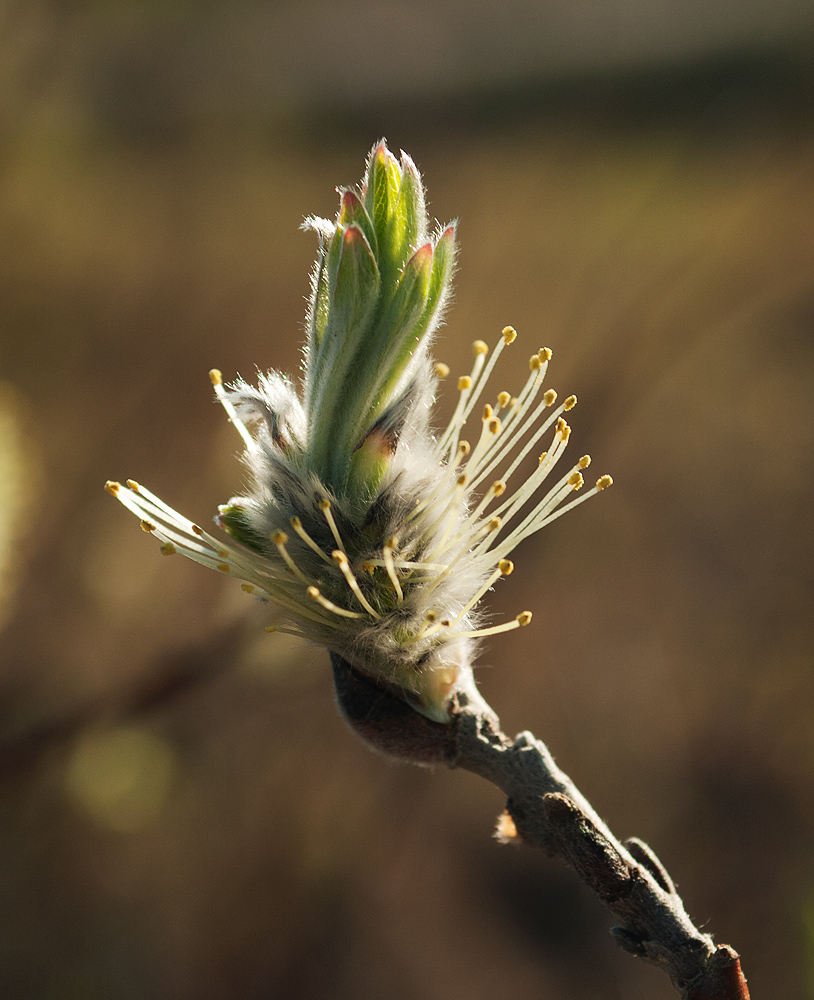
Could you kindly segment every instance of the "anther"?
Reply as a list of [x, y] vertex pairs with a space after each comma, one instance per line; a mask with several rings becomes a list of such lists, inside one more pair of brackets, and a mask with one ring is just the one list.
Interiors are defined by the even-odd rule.
[[463, 439], [458, 442], [458, 453], [459, 459], [464, 457], [470, 453], [471, 447], [468, 441]]
[[226, 562], [222, 562], [217, 565], [217, 570], [223, 573], [228, 574], [230, 573], [230, 567]]
[[246, 583], [241, 584], [241, 589], [248, 594], [254, 594], [256, 589], [254, 585]]
[[498, 434], [501, 428], [501, 422], [499, 418], [494, 417], [488, 421], [488, 428], [490, 432], [494, 435]]
[[548, 451], [545, 451], [539, 456], [538, 463], [541, 464], [544, 462], [548, 455]]
[[464, 473], [457, 478], [456, 482], [457, 486], [461, 487], [465, 487], [467, 482], [467, 477]]
[[512, 398], [510, 393], [503, 391], [498, 396], [497, 400], [499, 409], [503, 409], [508, 406]]
[[191, 529], [196, 535], [201, 536], [204, 534], [203, 530], [200, 526], [196, 524], [192, 524]]
[[284, 545], [288, 542], [288, 537], [286, 533], [280, 530], [276, 530], [270, 535], [272, 542], [277, 546]]
[[513, 561], [506, 559], [504, 559], [499, 561], [498, 567], [500, 571], [503, 576], [508, 576], [513, 572], [514, 566]]
[[580, 472], [574, 472], [569, 478], [567, 482], [574, 490], [579, 490], [584, 484], [584, 478]]
[[126, 482], [127, 487], [132, 490], [136, 492], [140, 492], [140, 487], [138, 483], [132, 479], [128, 479]]
[[572, 409], [577, 403], [577, 396], [572, 394], [565, 399], [563, 406], [565, 411]]
[[543, 363], [538, 355], [533, 355], [530, 359], [529, 363], [529, 367], [531, 371], [540, 371]]
[[147, 533], [153, 533], [156, 529], [157, 526], [146, 520], [141, 520], [140, 525], [143, 531]]
[[223, 381], [222, 372], [217, 369], [213, 369], [209, 371], [209, 378], [213, 386], [223, 385]]
[[551, 407], [557, 399], [557, 394], [555, 390], [550, 389], [545, 392], [543, 399], [547, 407]]
[[435, 375], [440, 379], [445, 379], [449, 376], [450, 372], [449, 366], [442, 362], [436, 362], [434, 368]]
[[591, 456], [586, 454], [579, 459], [578, 466], [580, 469], [584, 469], [588, 467], [591, 462]]
[[484, 405], [483, 414], [482, 418], [484, 422], [490, 420], [492, 417], [494, 412], [492, 406], [488, 403]]
[[121, 484], [117, 482], [113, 481], [107, 481], [105, 484], [105, 490], [114, 496], [117, 496], [119, 491], [121, 488]]
[[539, 358], [543, 362], [547, 362], [551, 360], [552, 356], [552, 350], [549, 348], [541, 348], [538, 353]]
[[494, 496], [497, 497], [501, 496], [505, 491], [507, 487], [505, 482], [497, 480], [492, 484], [492, 491]]
[[486, 354], [488, 351], [488, 345], [484, 341], [480, 340], [475, 340], [472, 345], [475, 356]]
[[470, 388], [471, 388], [472, 382], [470, 376], [461, 376], [458, 381], [458, 390], [462, 392]]
[[516, 618], [516, 620], [521, 627], [528, 625], [531, 621], [533, 616], [531, 611], [524, 611], [519, 614]]
[[160, 550], [162, 554], [168, 556], [176, 554], [177, 550], [175, 545], [171, 542], [166, 542], [161, 545]]
[[512, 326], [507, 326], [502, 330], [502, 334], [505, 344], [509, 345], [516, 339], [517, 335], [516, 331]]
[[611, 486], [613, 482], [611, 475], [604, 475], [598, 479], [596, 483], [596, 490], [601, 491]]
[[502, 524], [501, 518], [495, 515], [488, 523], [488, 527], [490, 531], [495, 531], [499, 530]]

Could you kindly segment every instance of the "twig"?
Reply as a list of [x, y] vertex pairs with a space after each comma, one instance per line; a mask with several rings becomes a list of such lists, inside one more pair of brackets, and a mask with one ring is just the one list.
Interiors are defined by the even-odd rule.
[[474, 705], [460, 698], [450, 726], [431, 722], [410, 708], [403, 700], [366, 679], [335, 654], [331, 654], [338, 700], [347, 721], [369, 743], [384, 753], [426, 764], [442, 763], [474, 772], [499, 787], [508, 797], [506, 808], [522, 840], [566, 861], [621, 922], [610, 931], [617, 943], [627, 951], [664, 969], [682, 1000], [750, 1000], [737, 953], [727, 945], [715, 945], [711, 937], [697, 929], [691, 921], [668, 873], [649, 847], [635, 837], [621, 844], [567, 775], [558, 768], [546, 746], [527, 731], [511, 742], [501, 730], [497, 718], [487, 704]]

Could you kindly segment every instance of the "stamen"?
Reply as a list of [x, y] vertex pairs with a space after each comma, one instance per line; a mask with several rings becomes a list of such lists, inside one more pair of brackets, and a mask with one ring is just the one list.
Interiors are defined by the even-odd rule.
[[140, 525], [143, 531], [149, 534], [156, 530], [156, 525], [146, 520], [141, 520]]
[[298, 629], [284, 626], [274, 625], [265, 627], [264, 631], [269, 634], [276, 633], [283, 633], [295, 636], [302, 639], [307, 639], [312, 638], [306, 633]]
[[176, 554], [177, 550], [175, 545], [171, 542], [166, 542], [161, 545], [160, 550], [163, 555], [168, 556]]
[[449, 366], [442, 362], [436, 362], [434, 366], [434, 374], [440, 379], [445, 379], [449, 376], [450, 372]]
[[302, 583], [309, 584], [309, 580], [296, 565], [287, 550], [286, 545], [288, 537], [283, 531], [277, 530], [271, 534], [270, 539], [276, 547], [281, 557], [289, 569]]
[[320, 508], [323, 512], [330, 529], [339, 549], [344, 551], [344, 546], [333, 516], [331, 509], [331, 501], [325, 498], [319, 502]]
[[452, 621], [450, 627], [454, 627], [471, 610], [502, 576], [508, 576], [513, 570], [513, 564], [510, 560], [504, 559], [499, 562], [498, 566], [489, 577], [476, 592], [474, 596], [466, 603]]
[[383, 560], [386, 571], [396, 593], [399, 604], [403, 603], [403, 593], [396, 571], [393, 554], [396, 542], [395, 538], [391, 538], [383, 548]]
[[305, 530], [299, 517], [294, 516], [290, 520], [290, 525], [297, 535], [318, 555], [328, 564], [332, 566], [332, 560], [327, 554], [311, 537]]
[[364, 613], [350, 611], [340, 607], [322, 595], [318, 588], [314, 586], [309, 586], [306, 592], [308, 596], [326, 610], [332, 613], [342, 617], [358, 619], [367, 617]]
[[249, 451], [256, 450], [256, 444], [254, 440], [229, 399], [223, 387], [222, 373], [217, 369], [213, 369], [208, 373], [217, 398], [223, 407], [229, 419], [240, 435]]
[[601, 491], [611, 486], [613, 483], [612, 477], [609, 475], [604, 475], [597, 480], [595, 488], [599, 491]]
[[338, 566], [355, 597], [370, 615], [377, 619], [382, 617], [371, 605], [363, 593], [349, 564], [349, 560], [345, 553], [339, 550], [332, 551], [332, 559]]
[[496, 626], [457, 634], [455, 637], [461, 637], [474, 638], [497, 634], [513, 630], [528, 625], [533, 617], [531, 611], [524, 611], [517, 616], [513, 621]]

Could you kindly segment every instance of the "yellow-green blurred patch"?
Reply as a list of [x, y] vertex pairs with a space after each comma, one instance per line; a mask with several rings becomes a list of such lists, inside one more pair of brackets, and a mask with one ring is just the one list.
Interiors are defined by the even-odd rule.
[[169, 797], [177, 770], [175, 753], [165, 740], [145, 730], [135, 727], [120, 727], [115, 729], [86, 735], [78, 744], [69, 765], [66, 780], [68, 795], [102, 825], [118, 832], [132, 832], [147, 826], [159, 816]]
[[8, 383], [0, 382], [0, 628], [2, 628], [8, 611], [9, 600], [14, 590], [14, 577], [18, 564], [19, 547], [27, 520], [24, 499], [27, 494], [31, 498], [30, 475], [34, 463], [27, 461], [26, 451], [30, 455], [30, 448], [25, 448], [22, 421], [23, 403], [18, 394]]

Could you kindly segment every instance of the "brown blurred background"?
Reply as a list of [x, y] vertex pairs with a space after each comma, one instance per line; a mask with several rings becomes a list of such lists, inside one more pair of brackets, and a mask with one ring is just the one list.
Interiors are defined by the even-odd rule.
[[0, 994], [15, 1000], [290, 998], [653, 1000], [674, 996], [664, 976], [617, 950], [606, 933], [612, 921], [566, 870], [534, 851], [497, 848], [489, 837], [500, 794], [469, 774], [398, 767], [368, 752], [336, 716], [326, 654], [262, 632], [268, 618], [233, 583], [183, 560], [166, 560], [101, 484], [132, 475], [202, 524], [243, 483], [236, 437], [211, 399], [207, 369], [252, 377], [256, 367], [296, 371], [314, 238], [297, 231], [303, 215], [336, 211], [335, 185], [358, 181], [367, 149], [383, 134], [419, 162], [437, 219], [461, 218], [457, 296], [436, 352], [457, 374], [469, 367], [469, 343], [515, 324], [522, 339], [501, 370], [509, 390], [521, 382], [527, 353], [552, 347], [551, 385], [578, 394], [573, 446], [615, 477], [615, 487], [529, 541], [516, 554], [517, 573], [491, 599], [497, 612], [535, 611], [533, 627], [485, 643], [478, 678], [509, 732], [528, 727], [543, 739], [620, 836], [641, 835], [664, 857], [696, 921], [741, 950], [756, 1000], [814, 998], [814, 704], [812, 568], [814, 265], [814, 10], [809, 2], [566, 2], [291, 0], [285, 2], [1, 0], [0, 30]]

